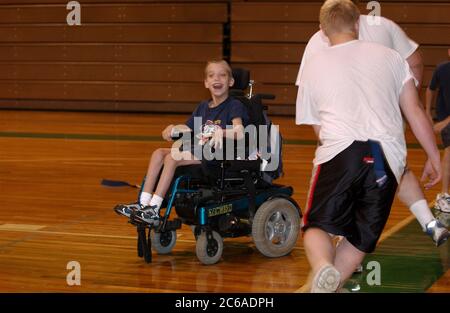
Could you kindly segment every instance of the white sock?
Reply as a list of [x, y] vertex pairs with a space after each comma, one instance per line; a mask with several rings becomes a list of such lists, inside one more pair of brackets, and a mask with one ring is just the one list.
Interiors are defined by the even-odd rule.
[[417, 201], [410, 206], [410, 210], [414, 215], [420, 224], [423, 230], [425, 231], [426, 229], [426, 225], [430, 222], [435, 219], [430, 209], [429, 209], [427, 201], [424, 199]]
[[140, 204], [144, 206], [148, 206], [151, 200], [152, 196], [152, 194], [147, 192], [141, 192], [140, 199]]
[[154, 194], [149, 204], [151, 206], [156, 206], [155, 211], [158, 213], [161, 206], [164, 199], [165, 198], [163, 198], [156, 194]]

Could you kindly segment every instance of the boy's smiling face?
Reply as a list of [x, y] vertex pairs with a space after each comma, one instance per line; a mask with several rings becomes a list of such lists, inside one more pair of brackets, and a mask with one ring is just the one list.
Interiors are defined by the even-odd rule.
[[227, 67], [220, 63], [210, 63], [206, 69], [206, 75], [204, 83], [206, 88], [210, 90], [211, 96], [219, 98], [226, 97], [228, 96], [228, 92], [229, 88], [234, 84], [234, 80], [228, 72]]

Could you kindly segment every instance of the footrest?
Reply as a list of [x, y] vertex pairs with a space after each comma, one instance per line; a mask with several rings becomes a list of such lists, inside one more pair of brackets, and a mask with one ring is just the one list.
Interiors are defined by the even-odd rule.
[[139, 225], [141, 226], [137, 226], [138, 237], [137, 240], [137, 249], [138, 255], [139, 257], [143, 257], [146, 263], [151, 263], [152, 261], [151, 240], [150, 234], [151, 230], [149, 228], [147, 236], [147, 231], [145, 226]]

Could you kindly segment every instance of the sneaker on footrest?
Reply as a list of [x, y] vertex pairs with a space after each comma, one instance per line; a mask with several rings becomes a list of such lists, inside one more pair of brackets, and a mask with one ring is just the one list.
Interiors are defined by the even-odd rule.
[[159, 225], [160, 219], [159, 212], [156, 208], [158, 207], [156, 206], [146, 206], [135, 213], [134, 218], [147, 224], [156, 226]]
[[114, 210], [117, 214], [125, 216], [129, 218], [132, 213], [142, 209], [145, 207], [140, 204], [141, 203], [133, 203], [129, 204], [120, 204], [114, 207]]

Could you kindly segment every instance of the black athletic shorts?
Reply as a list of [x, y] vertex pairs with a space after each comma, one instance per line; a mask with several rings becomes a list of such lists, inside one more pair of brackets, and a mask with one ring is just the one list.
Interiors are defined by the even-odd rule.
[[441, 132], [441, 137], [444, 148], [446, 148], [450, 146], [450, 124], [448, 124]]
[[382, 186], [377, 181], [379, 172], [375, 171], [375, 167], [373, 151], [369, 142], [355, 141], [346, 149], [329, 161], [314, 168], [303, 224], [303, 232], [312, 227], [317, 227], [329, 233], [346, 237], [349, 242], [361, 251], [368, 253], [373, 252], [388, 218], [397, 187], [396, 179], [383, 155], [380, 166], [384, 166], [385, 175]]

